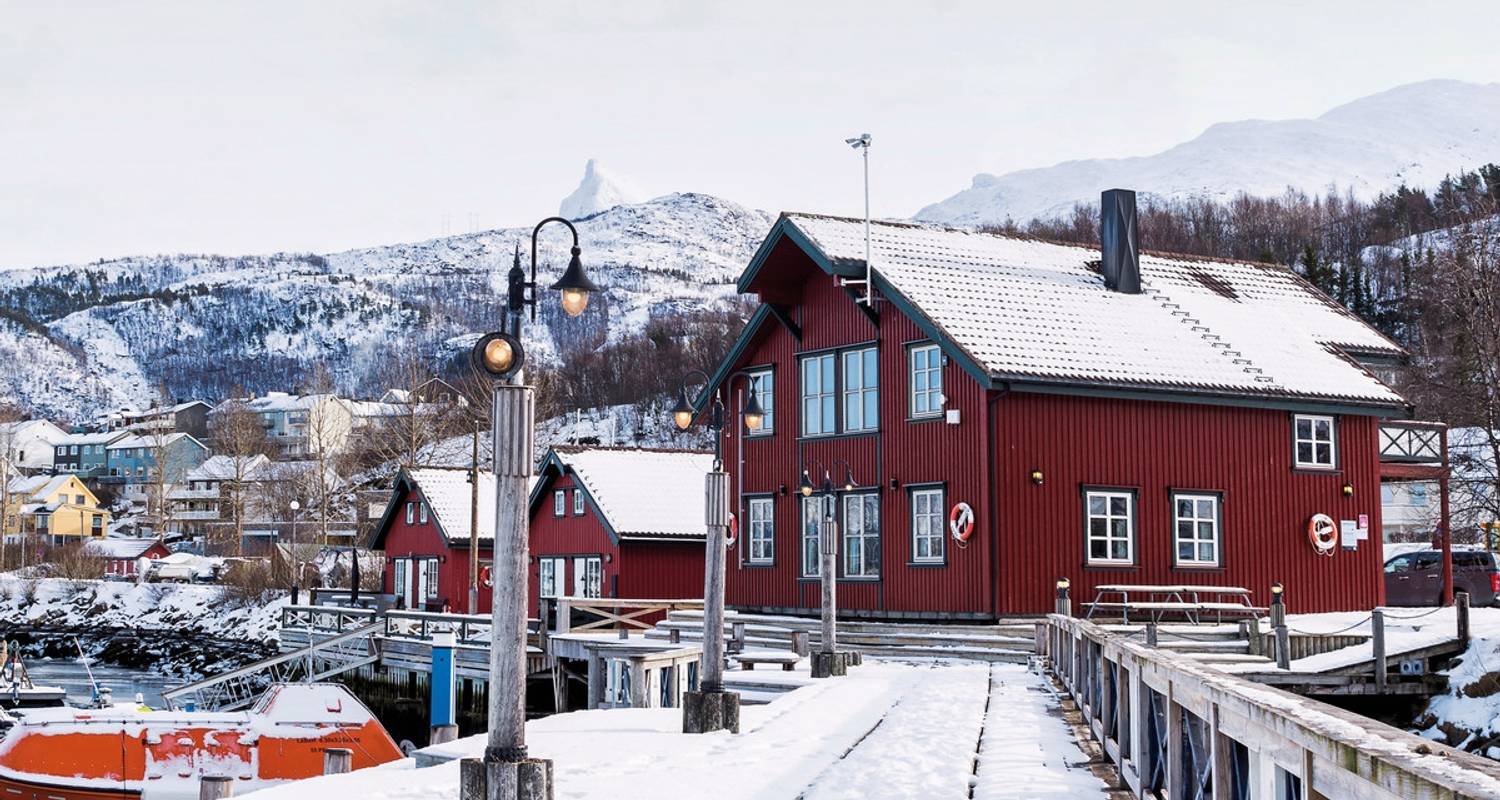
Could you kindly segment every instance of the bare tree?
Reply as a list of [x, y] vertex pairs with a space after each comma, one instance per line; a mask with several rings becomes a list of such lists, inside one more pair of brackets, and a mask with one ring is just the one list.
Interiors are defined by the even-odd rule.
[[[252, 472], [262, 463], [260, 456], [269, 456], [272, 449], [260, 417], [239, 400], [229, 400], [215, 411], [213, 440], [217, 454], [227, 459], [227, 471], [220, 481], [220, 512], [227, 511], [231, 522], [231, 551], [242, 556], [244, 531]], [[233, 395], [237, 397], [243, 393], [237, 392]]]
[[[159, 539], [166, 535], [172, 518], [172, 510], [168, 497], [174, 477], [179, 465], [173, 463], [174, 430], [170, 424], [161, 419], [150, 418], [145, 422], [149, 426], [144, 436], [152, 465], [147, 474], [147, 519], [151, 520], [154, 532]], [[172, 404], [164, 382], [158, 389], [158, 408], [166, 409]]]
[[18, 409], [11, 406], [0, 407], [0, 568], [8, 568], [8, 534], [14, 527], [18, 540], [25, 534], [20, 529], [19, 498], [12, 498], [11, 482], [19, 475], [19, 448], [17, 438], [18, 428], [17, 423], [24, 417]]

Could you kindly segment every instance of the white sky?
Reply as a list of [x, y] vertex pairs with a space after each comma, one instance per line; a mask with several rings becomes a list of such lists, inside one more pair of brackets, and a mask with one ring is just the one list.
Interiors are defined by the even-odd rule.
[[704, 191], [761, 208], [856, 213], [860, 207], [859, 163], [842, 138], [870, 131], [875, 214], [900, 217], [966, 187], [975, 172], [1002, 172], [1070, 159], [1155, 153], [1226, 119], [1314, 116], [1337, 104], [1404, 83], [1438, 77], [1484, 82], [1500, 80], [1500, 49], [1485, 44], [1500, 18], [1495, 1], [1447, 2], [960, 2], [630, 0], [626, 2], [330, 2], [68, 2], [0, 0], [0, 268], [159, 252], [327, 251], [535, 221], [556, 211], [590, 156], [649, 192]]

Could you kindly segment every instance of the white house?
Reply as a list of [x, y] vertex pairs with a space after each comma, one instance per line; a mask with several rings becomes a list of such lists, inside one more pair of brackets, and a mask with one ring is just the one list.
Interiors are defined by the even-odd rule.
[[[0, 450], [4, 451], [6, 457], [0, 460], [13, 471], [22, 473], [51, 472], [54, 463], [53, 454], [56, 443], [65, 438], [68, 434], [56, 425], [46, 420], [39, 419], [0, 423]], [[0, 476], [5, 479], [12, 476]]]

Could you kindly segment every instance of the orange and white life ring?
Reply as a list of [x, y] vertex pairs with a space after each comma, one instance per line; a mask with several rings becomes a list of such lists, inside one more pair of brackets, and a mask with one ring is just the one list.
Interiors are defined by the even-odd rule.
[[959, 542], [966, 542], [972, 535], [975, 525], [975, 514], [971, 506], [965, 502], [959, 502], [953, 506], [950, 512], [949, 523], [950, 531], [953, 538]]
[[726, 529], [725, 544], [726, 548], [731, 548], [737, 543], [738, 535], [738, 530], [737, 517], [732, 511], [728, 518], [728, 524]]
[[487, 588], [493, 588], [493, 571], [491, 565], [481, 565], [479, 572], [480, 584]]
[[1320, 555], [1332, 556], [1335, 551], [1337, 540], [1337, 529], [1333, 519], [1328, 515], [1321, 513], [1316, 513], [1310, 517], [1307, 526], [1307, 533], [1311, 544]]

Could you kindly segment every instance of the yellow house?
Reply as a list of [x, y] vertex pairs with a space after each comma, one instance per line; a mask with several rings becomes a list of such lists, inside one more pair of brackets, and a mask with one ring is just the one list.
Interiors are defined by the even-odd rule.
[[74, 474], [49, 476], [41, 475], [11, 480], [4, 510], [4, 536], [8, 541], [22, 534], [47, 537], [54, 543], [106, 537], [110, 514], [99, 507], [97, 497]]

